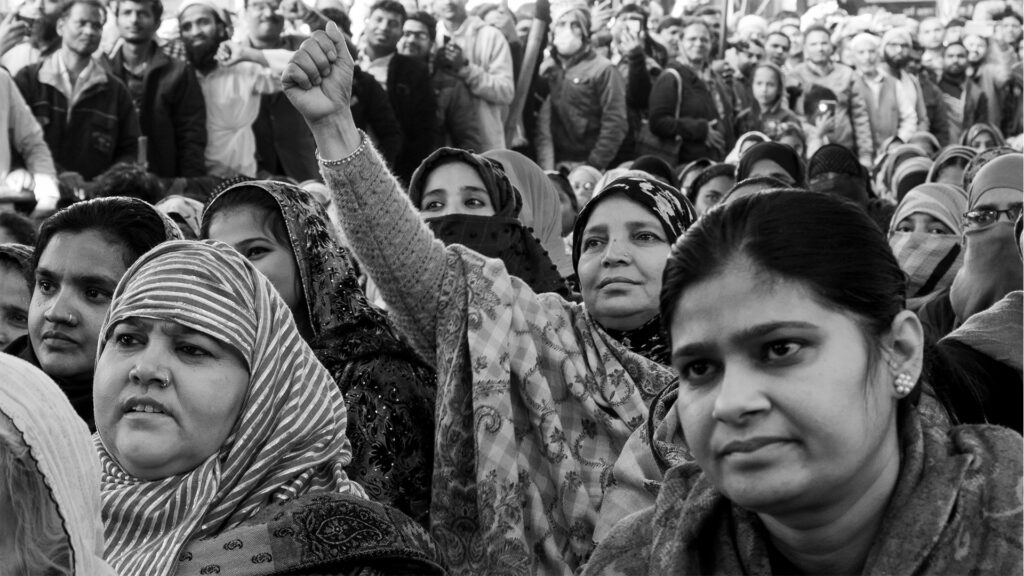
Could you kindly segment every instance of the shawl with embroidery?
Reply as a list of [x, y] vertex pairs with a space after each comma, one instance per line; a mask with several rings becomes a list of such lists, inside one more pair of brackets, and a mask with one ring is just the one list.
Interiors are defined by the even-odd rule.
[[278, 205], [299, 270], [304, 298], [313, 335], [309, 343], [320, 362], [328, 369], [344, 395], [348, 414], [347, 436], [352, 446], [352, 461], [345, 467], [350, 479], [359, 483], [373, 500], [395, 507], [426, 526], [429, 512], [436, 384], [434, 370], [415, 355], [412, 349], [398, 337], [386, 315], [368, 302], [358, 283], [349, 251], [342, 246], [324, 209], [309, 192], [288, 184], [274, 181], [246, 181], [227, 188], [211, 201], [205, 213], [202, 230], [206, 231], [225, 198], [234, 192], [255, 187], [271, 196]]
[[254, 576], [303, 573], [372, 576], [406, 575], [439, 576], [445, 574], [437, 549], [424, 529], [405, 515], [384, 505], [347, 494], [318, 493], [266, 508], [253, 520], [210, 539], [192, 542], [179, 558], [175, 576], [195, 576], [221, 573]]

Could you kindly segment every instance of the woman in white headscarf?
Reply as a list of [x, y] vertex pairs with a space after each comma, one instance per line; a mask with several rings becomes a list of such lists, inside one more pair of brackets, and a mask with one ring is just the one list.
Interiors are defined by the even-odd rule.
[[79, 418], [65, 395], [51, 379], [38, 369], [14, 356], [0, 354], [0, 556], [3, 560], [2, 573], [7, 574], [48, 574], [91, 576], [113, 576], [114, 572], [103, 559], [104, 540], [100, 516], [100, 466], [86, 424]]

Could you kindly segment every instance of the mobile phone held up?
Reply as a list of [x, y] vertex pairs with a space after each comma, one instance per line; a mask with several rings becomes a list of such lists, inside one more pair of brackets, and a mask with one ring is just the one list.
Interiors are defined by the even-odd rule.
[[837, 108], [837, 102], [834, 100], [822, 100], [818, 106], [818, 112], [823, 115], [828, 114], [835, 115]]

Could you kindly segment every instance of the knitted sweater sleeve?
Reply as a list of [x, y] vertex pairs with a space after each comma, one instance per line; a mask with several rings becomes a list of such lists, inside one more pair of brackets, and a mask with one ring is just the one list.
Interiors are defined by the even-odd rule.
[[436, 352], [436, 330], [440, 324], [439, 313], [442, 303], [443, 285], [455, 271], [450, 266], [445, 247], [429, 230], [364, 133], [361, 147], [341, 167], [321, 166], [322, 176], [332, 192], [336, 212], [353, 252], [377, 285], [389, 307], [397, 327], [421, 356], [433, 365]]

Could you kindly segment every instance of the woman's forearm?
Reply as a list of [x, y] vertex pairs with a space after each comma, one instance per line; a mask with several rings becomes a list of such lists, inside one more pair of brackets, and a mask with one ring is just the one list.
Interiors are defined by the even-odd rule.
[[447, 271], [445, 248], [422, 222], [418, 214], [367, 138], [356, 130], [348, 130], [344, 122], [333, 126], [314, 127], [314, 136], [320, 149], [321, 171], [334, 199], [334, 208], [354, 253], [377, 285], [389, 307], [398, 328], [423, 357], [433, 363], [442, 282]]

